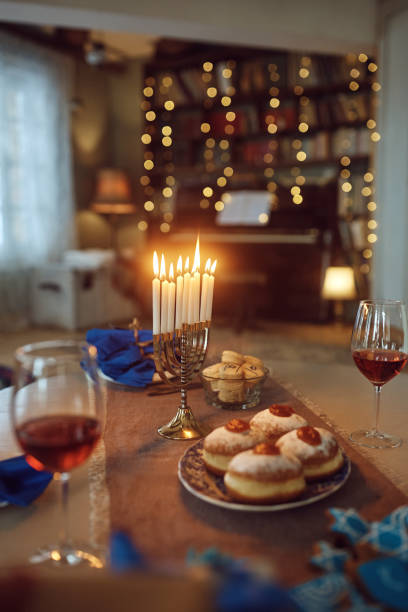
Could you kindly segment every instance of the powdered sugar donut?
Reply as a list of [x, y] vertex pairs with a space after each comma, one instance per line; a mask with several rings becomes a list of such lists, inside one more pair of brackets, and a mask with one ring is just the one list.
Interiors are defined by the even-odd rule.
[[284, 434], [294, 429], [307, 425], [307, 421], [295, 412], [292, 407], [286, 404], [272, 404], [270, 407], [254, 415], [250, 421], [251, 430], [261, 433], [267, 440], [275, 441]]
[[276, 445], [269, 443], [260, 443], [252, 449], [241, 452], [231, 459], [223, 481], [230, 495], [238, 501], [263, 504], [288, 501], [297, 497], [304, 491], [306, 486], [301, 462], [293, 455], [283, 454]]
[[337, 443], [335, 438], [332, 433], [325, 429], [316, 427], [304, 426], [288, 433], [282, 436], [276, 443], [282, 452], [294, 455], [302, 462], [306, 481], [312, 481], [317, 480], [335, 473], [341, 468], [344, 462], [343, 454]]
[[204, 438], [203, 453], [203, 461], [208, 470], [216, 474], [220, 475], [224, 474], [232, 457], [238, 453], [253, 447], [259, 442], [261, 438], [259, 434], [251, 431], [249, 423], [241, 419], [233, 419], [224, 426], [216, 428]]

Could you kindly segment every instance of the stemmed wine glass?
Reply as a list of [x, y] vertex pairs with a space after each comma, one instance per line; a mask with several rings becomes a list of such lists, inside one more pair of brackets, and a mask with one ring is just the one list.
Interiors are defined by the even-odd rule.
[[104, 561], [91, 549], [75, 546], [70, 538], [68, 522], [68, 486], [71, 470], [80, 465], [89, 457], [102, 434], [105, 408], [105, 391], [97, 370], [97, 352], [95, 347], [81, 342], [68, 340], [35, 343], [18, 348], [15, 354], [16, 365], [11, 406], [11, 418], [15, 434], [29, 464], [36, 469], [44, 469], [52, 472], [54, 480], [59, 482], [63, 523], [58, 544], [41, 548], [29, 559], [33, 563], [49, 562], [61, 566], [84, 564], [94, 567], [103, 567]]
[[393, 448], [401, 445], [402, 440], [395, 436], [383, 433], [378, 430], [378, 425], [380, 406], [380, 396], [383, 385], [397, 375], [405, 365], [408, 358], [407, 313], [405, 304], [401, 301], [391, 300], [364, 300], [360, 302], [354, 325], [351, 342], [351, 349], [353, 358], [360, 372], [374, 385], [375, 395], [375, 417], [374, 426], [370, 431], [359, 430], [350, 434], [350, 439], [357, 444], [372, 448]]

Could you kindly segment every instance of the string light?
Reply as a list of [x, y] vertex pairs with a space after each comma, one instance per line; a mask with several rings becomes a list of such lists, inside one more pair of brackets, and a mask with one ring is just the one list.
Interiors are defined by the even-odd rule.
[[[298, 84], [294, 88], [294, 94], [299, 97], [298, 109], [299, 107], [298, 124], [298, 130], [300, 136], [309, 131], [308, 115], [307, 108], [310, 103], [310, 98], [304, 95], [304, 87]], [[301, 193], [301, 187], [306, 183], [306, 179], [301, 173], [300, 169], [296, 167], [292, 169], [291, 173], [295, 180], [295, 185], [291, 188], [292, 200], [295, 205], [300, 205], [303, 201], [303, 197]], [[299, 77], [303, 80], [307, 81], [312, 75], [312, 59], [308, 56], [303, 56], [300, 60], [300, 66], [298, 72]], [[292, 142], [292, 148], [296, 151], [295, 156], [297, 161], [304, 162], [307, 158], [307, 154], [304, 148], [304, 141], [300, 138], [295, 138]]]

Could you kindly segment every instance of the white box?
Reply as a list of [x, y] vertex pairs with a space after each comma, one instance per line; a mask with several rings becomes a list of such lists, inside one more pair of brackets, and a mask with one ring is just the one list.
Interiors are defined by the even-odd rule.
[[34, 325], [55, 326], [73, 330], [93, 327], [117, 321], [131, 321], [136, 314], [137, 307], [133, 301], [123, 296], [112, 286], [111, 279], [112, 268], [108, 265], [86, 269], [85, 265], [79, 269], [71, 267], [68, 263], [58, 263], [45, 265], [33, 269], [30, 280], [31, 320]]

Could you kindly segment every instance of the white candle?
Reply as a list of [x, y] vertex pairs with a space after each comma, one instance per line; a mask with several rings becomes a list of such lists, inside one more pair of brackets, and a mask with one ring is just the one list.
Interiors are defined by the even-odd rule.
[[183, 295], [182, 318], [182, 323], [187, 323], [188, 321], [189, 296], [190, 288], [191, 276], [189, 272], [189, 257], [187, 257], [185, 264], [185, 268], [183, 288]]
[[177, 264], [177, 269], [176, 292], [176, 312], [175, 329], [181, 329], [182, 325], [183, 305], [183, 286], [182, 265], [182, 259], [180, 255]]
[[160, 281], [158, 277], [159, 275], [159, 268], [157, 252], [155, 250], [153, 257], [153, 269], [155, 277], [152, 282], [152, 293], [153, 315], [153, 334], [160, 334]]
[[194, 321], [194, 308], [195, 300], [194, 302], [195, 294], [195, 277], [191, 276], [189, 284], [188, 310], [187, 323], [192, 324]]
[[190, 322], [198, 322], [200, 317], [200, 260], [199, 239], [199, 235], [197, 238], [192, 272], [194, 276], [194, 280], [193, 299], [194, 302], [193, 307], [193, 320]]
[[168, 294], [169, 284], [166, 278], [166, 274], [165, 265], [164, 255], [162, 253], [161, 265], [160, 269], [161, 291], [161, 333], [167, 333], [168, 313]]
[[202, 277], [201, 303], [200, 308], [200, 321], [202, 322], [206, 321], [207, 305], [208, 288], [209, 274], [211, 265], [211, 261], [212, 260], [208, 259], [205, 266], [205, 271]]
[[167, 332], [174, 332], [174, 325], [175, 303], [175, 291], [174, 272], [173, 263], [171, 263], [169, 270], [169, 276], [168, 299], [168, 315]]
[[208, 283], [207, 304], [206, 320], [210, 321], [212, 316], [212, 307], [213, 299], [214, 283], [215, 279], [214, 275], [216, 267], [217, 261], [218, 260], [215, 260], [211, 267], [211, 273], [209, 277]]

